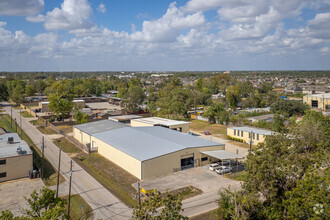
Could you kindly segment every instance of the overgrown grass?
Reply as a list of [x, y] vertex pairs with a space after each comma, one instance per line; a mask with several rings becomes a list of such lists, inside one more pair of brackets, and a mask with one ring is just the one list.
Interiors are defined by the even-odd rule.
[[56, 131], [51, 128], [42, 126], [37, 127], [37, 129], [42, 133], [47, 135], [54, 134], [58, 134]]
[[73, 131], [73, 126], [71, 125], [60, 125], [62, 126], [57, 126], [57, 127], [65, 132], [65, 133], [69, 133]]
[[35, 125], [43, 125], [43, 123], [39, 120], [33, 120], [29, 122], [32, 124]]
[[33, 116], [29, 113], [27, 111], [23, 111], [19, 113], [21, 114], [21, 115], [26, 118], [31, 118], [35, 116]]
[[[168, 192], [171, 193], [173, 195], [179, 195], [183, 197], [183, 200], [189, 198], [194, 197], [194, 196], [202, 194], [203, 192], [202, 190], [197, 188], [193, 186], [189, 186], [181, 188]], [[167, 193], [163, 193], [164, 197], [166, 194]]]
[[243, 181], [245, 180], [246, 172], [247, 171], [243, 171], [239, 172], [231, 173], [225, 175], [225, 177], [233, 180], [239, 181]]
[[91, 175], [101, 184], [119, 199], [128, 206], [132, 207], [137, 204], [135, 197], [137, 193], [132, 184], [137, 182], [138, 179], [117, 165], [96, 153], [88, 154], [85, 153], [72, 143], [65, 138], [58, 140], [53, 141], [58, 147], [62, 148], [65, 153], [70, 153], [73, 160], [77, 163], [87, 172]]
[[[70, 206], [70, 218], [71, 220], [88, 219], [93, 219], [93, 213], [92, 209], [89, 205], [80, 195], [76, 194], [77, 195], [71, 195]], [[67, 210], [68, 208], [68, 196], [69, 195], [61, 197], [67, 201]]]
[[12, 108], [14, 109], [21, 110], [22, 108], [18, 106], [14, 107]]
[[217, 218], [216, 215], [216, 210], [217, 209], [213, 210], [203, 213], [202, 214], [191, 217], [190, 220], [219, 220], [222, 218]]
[[[57, 172], [47, 159], [45, 159], [44, 162], [44, 177], [43, 181], [47, 187], [48, 186], [56, 185], [57, 181]], [[26, 133], [22, 129], [22, 138], [30, 147], [33, 152], [33, 161], [36, 166], [41, 169], [42, 159], [42, 155], [41, 150], [37, 147]], [[19, 126], [17, 124], [17, 132], [16, 129], [15, 121], [13, 119], [13, 126], [12, 130], [17, 133], [20, 134], [21, 130]], [[7, 114], [1, 116], [3, 117], [3, 118], [8, 124], [10, 126], [11, 117]], [[60, 183], [65, 182], [64, 176], [60, 175]]]
[[210, 124], [209, 122], [198, 120], [192, 120], [190, 126], [191, 130], [194, 131], [203, 133], [206, 129], [207, 130], [211, 133], [211, 135], [219, 136], [225, 138], [226, 136], [227, 130], [227, 126], [218, 124]]

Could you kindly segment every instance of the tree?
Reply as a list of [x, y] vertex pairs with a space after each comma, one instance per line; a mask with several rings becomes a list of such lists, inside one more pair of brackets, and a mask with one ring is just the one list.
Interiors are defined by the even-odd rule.
[[27, 85], [25, 89], [25, 92], [26, 96], [33, 96], [34, 95], [36, 91], [33, 85]]
[[309, 109], [309, 106], [301, 102], [293, 100], [285, 100], [281, 99], [271, 105], [270, 108], [271, 112], [275, 113], [279, 113], [290, 117], [294, 115], [298, 115], [299, 116], [303, 115], [305, 111]]
[[48, 108], [56, 115], [57, 118], [60, 115], [64, 118], [68, 117], [70, 114], [72, 110], [73, 106], [73, 98], [71, 97], [66, 97], [62, 96], [57, 93], [49, 95], [48, 100], [49, 100], [49, 104]]
[[7, 101], [8, 99], [8, 91], [7, 87], [4, 83], [0, 83], [0, 101]]
[[245, 181], [242, 186], [242, 190], [235, 192], [235, 194], [225, 191], [220, 194], [223, 207], [219, 207], [218, 214], [229, 218], [244, 219], [326, 219], [329, 215], [329, 170], [330, 148], [330, 122], [328, 117], [324, 116], [320, 113], [311, 111], [306, 113], [303, 119], [295, 128], [290, 130], [290, 135], [282, 135], [268, 136], [265, 143], [259, 144], [257, 148], [250, 150], [245, 163], [246, 167]]
[[139, 111], [139, 104], [140, 106], [143, 102], [145, 97], [143, 89], [140, 86], [136, 85], [131, 85], [126, 93], [123, 95], [122, 100], [122, 104], [127, 112], [131, 113], [135, 113]]
[[11, 94], [11, 98], [15, 103], [19, 105], [24, 102], [24, 89], [21, 85], [17, 85], [19, 86], [16, 86], [13, 90]]
[[240, 100], [240, 89], [238, 85], [234, 85], [236, 86], [231, 86], [227, 88], [226, 99], [229, 104], [230, 108], [235, 109], [236, 109], [237, 106]]
[[[167, 220], [174, 219], [182, 220], [184, 219], [189, 219], [181, 214], [182, 210], [183, 212], [182, 205], [182, 197], [180, 196], [174, 195], [168, 192], [167, 192], [165, 196], [161, 196], [160, 192], [156, 191], [151, 193], [148, 198], [143, 201], [141, 205], [141, 210], [138, 205], [134, 207], [133, 212], [133, 219], [140, 219], [138, 220], [147, 219], [159, 219], [159, 220], [163, 219]], [[161, 210], [157, 210], [161, 207]]]
[[29, 208], [24, 210], [25, 216], [16, 217], [8, 210], [2, 211], [0, 215], [0, 219], [12, 220], [21, 219], [21, 220], [26, 219], [37, 219], [46, 220], [50, 219], [54, 220], [61, 219], [69, 219], [66, 213], [66, 206], [65, 208], [66, 203], [64, 199], [60, 198], [56, 198], [55, 195], [56, 191], [49, 189], [45, 187], [40, 190], [40, 194], [34, 190], [30, 197], [31, 198], [25, 198], [29, 204]]
[[274, 117], [274, 121], [272, 123], [272, 130], [278, 132], [282, 133], [287, 131], [284, 123], [284, 117], [280, 115], [275, 114]]
[[[203, 116], [204, 117], [208, 118], [210, 123], [216, 123], [216, 120], [220, 118], [224, 112], [226, 112], [223, 104], [219, 102], [215, 103], [205, 109]], [[229, 116], [228, 119], [229, 121]], [[226, 119], [225, 121], [227, 121]]]
[[79, 110], [75, 110], [74, 114], [75, 122], [76, 124], [80, 124], [87, 123], [88, 114], [87, 116], [87, 114], [82, 112]]

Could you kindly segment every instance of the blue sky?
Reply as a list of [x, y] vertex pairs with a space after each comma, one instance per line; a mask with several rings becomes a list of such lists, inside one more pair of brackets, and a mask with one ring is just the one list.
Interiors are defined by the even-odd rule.
[[0, 71], [117, 71], [134, 70], [138, 71], [227, 70], [330, 70], [330, 0], [185, 0], [42, 0], [0, 0]]

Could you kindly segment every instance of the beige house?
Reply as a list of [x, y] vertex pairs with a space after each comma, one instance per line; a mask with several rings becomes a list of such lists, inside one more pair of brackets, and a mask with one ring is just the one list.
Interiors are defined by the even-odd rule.
[[33, 167], [33, 157], [32, 152], [26, 142], [20, 139], [17, 133], [9, 133], [0, 135], [0, 182], [23, 178], [28, 177], [32, 171]]
[[[197, 166], [208, 164], [219, 160], [219, 159], [203, 154], [208, 151], [215, 151], [224, 150], [225, 146], [219, 143], [207, 140], [201, 138], [158, 126], [136, 127], [131, 127], [117, 122], [105, 120], [86, 124], [91, 126], [82, 127], [81, 125], [74, 126], [74, 137], [81, 142], [98, 148], [98, 153], [113, 162], [139, 179], [143, 179], [168, 174], [177, 171]], [[100, 132], [93, 132], [89, 129], [92, 127], [96, 128], [98, 123], [99, 125], [106, 124], [107, 129]]]
[[271, 135], [276, 133], [268, 130], [249, 127], [228, 127], [227, 130], [227, 136], [238, 139], [243, 140], [243, 142], [244, 142], [249, 144], [251, 139], [252, 141], [252, 145], [256, 145], [265, 141], [266, 137], [266, 136]]
[[190, 128], [190, 123], [188, 122], [183, 121], [179, 121], [168, 119], [156, 117], [147, 117], [149, 118], [145, 118], [133, 119], [131, 121], [131, 126], [134, 127], [138, 127], [155, 126], [159, 126], [179, 131], [184, 133], [188, 133]]
[[324, 112], [330, 111], [330, 93], [324, 93], [322, 94], [315, 94], [307, 95], [303, 97], [303, 101], [306, 105], [307, 104], [313, 109], [324, 111], [326, 111]]

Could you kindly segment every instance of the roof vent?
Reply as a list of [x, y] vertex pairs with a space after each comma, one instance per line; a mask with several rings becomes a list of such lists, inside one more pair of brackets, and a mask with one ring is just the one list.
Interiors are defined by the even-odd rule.
[[8, 144], [13, 144], [14, 142], [14, 137], [8, 137]]
[[18, 146], [20, 147], [17, 147], [17, 154], [22, 154], [23, 152], [22, 147]]

